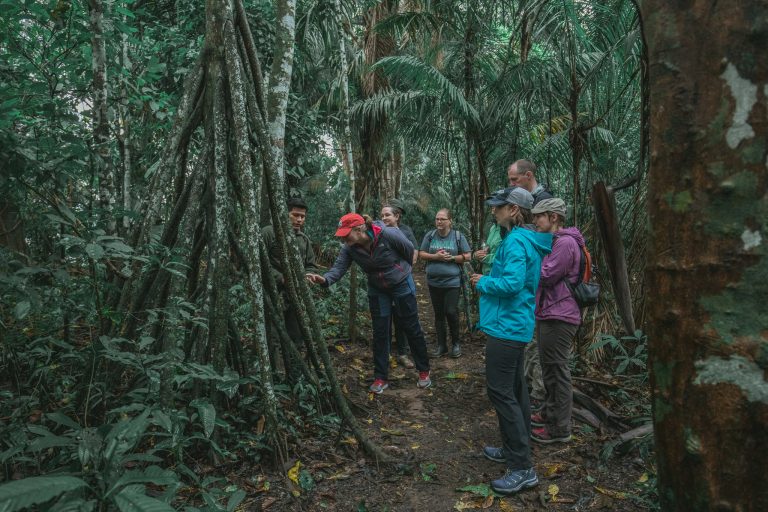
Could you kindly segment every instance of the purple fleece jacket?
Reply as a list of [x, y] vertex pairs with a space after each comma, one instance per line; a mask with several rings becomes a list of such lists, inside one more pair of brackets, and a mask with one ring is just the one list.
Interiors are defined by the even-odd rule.
[[576, 325], [581, 325], [581, 312], [565, 282], [565, 278], [573, 284], [578, 280], [581, 252], [581, 248], [584, 244], [583, 236], [576, 227], [564, 228], [553, 234], [554, 238], [552, 248], [552, 252], [545, 257], [542, 262], [539, 286], [536, 297], [536, 308], [535, 315], [537, 320], [557, 320]]

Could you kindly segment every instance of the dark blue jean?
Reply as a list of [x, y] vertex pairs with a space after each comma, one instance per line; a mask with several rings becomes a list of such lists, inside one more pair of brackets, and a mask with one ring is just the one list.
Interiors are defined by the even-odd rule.
[[[400, 320], [395, 309], [392, 316], [393, 320], [394, 333], [392, 337], [395, 339], [396, 343], [397, 354], [402, 356], [409, 354], [409, 347], [407, 338], [400, 324]], [[410, 284], [415, 291], [415, 285], [411, 274], [408, 278]], [[392, 350], [390, 344], [390, 353]]]
[[395, 313], [398, 317], [398, 327], [402, 329], [408, 341], [414, 361], [415, 366], [418, 371], [429, 371], [429, 363], [426, 346], [426, 341], [419, 321], [415, 289], [412, 279], [408, 279], [390, 289], [383, 290], [369, 286], [368, 295], [372, 321], [373, 333], [374, 378], [388, 380], [389, 357], [392, 317]]
[[486, 347], [486, 375], [488, 396], [496, 411], [506, 462], [509, 469], [514, 470], [528, 469], [532, 467], [530, 447], [530, 405], [524, 370], [524, 356], [526, 343], [496, 338], [488, 335]]

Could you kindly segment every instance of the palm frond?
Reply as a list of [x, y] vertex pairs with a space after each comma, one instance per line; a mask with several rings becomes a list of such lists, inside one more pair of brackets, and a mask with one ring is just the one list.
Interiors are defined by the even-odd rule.
[[473, 127], [480, 126], [480, 119], [477, 110], [465, 99], [462, 91], [437, 69], [414, 57], [408, 56], [396, 56], [383, 58], [373, 65], [371, 69], [381, 69], [393, 78], [397, 77], [398, 81], [402, 82], [429, 95], [436, 94], [442, 103], [447, 106], [465, 122]]

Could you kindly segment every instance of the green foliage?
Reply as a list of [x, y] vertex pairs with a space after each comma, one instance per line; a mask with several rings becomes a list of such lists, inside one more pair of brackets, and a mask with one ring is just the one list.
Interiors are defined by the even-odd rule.
[[617, 374], [623, 375], [628, 373], [632, 370], [639, 373], [641, 379], [645, 379], [647, 375], [647, 337], [642, 331], [638, 330], [632, 335], [617, 338], [609, 334], [602, 334], [597, 341], [590, 346], [588, 350], [595, 350], [607, 346], [611, 348], [615, 354], [613, 358], [617, 363], [615, 370]]
[[69, 493], [87, 486], [86, 482], [79, 478], [68, 476], [52, 476], [48, 477], [33, 477], [7, 483], [0, 486], [0, 509], [4, 512], [12, 512], [45, 503], [65, 493]]

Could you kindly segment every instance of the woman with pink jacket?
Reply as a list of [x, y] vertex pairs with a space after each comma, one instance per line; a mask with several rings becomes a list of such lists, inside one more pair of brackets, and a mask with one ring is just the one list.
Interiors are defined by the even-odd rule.
[[585, 239], [576, 227], [565, 228], [566, 205], [562, 199], [551, 198], [540, 201], [532, 210], [537, 231], [551, 233], [553, 237], [552, 252], [543, 259], [536, 301], [537, 338], [546, 396], [544, 404], [540, 412], [531, 416], [532, 429], [531, 438], [538, 443], [567, 442], [571, 440], [572, 386], [569, 365], [572, 341], [581, 322], [581, 312], [567, 283], [574, 285], [578, 283], [581, 255]]

